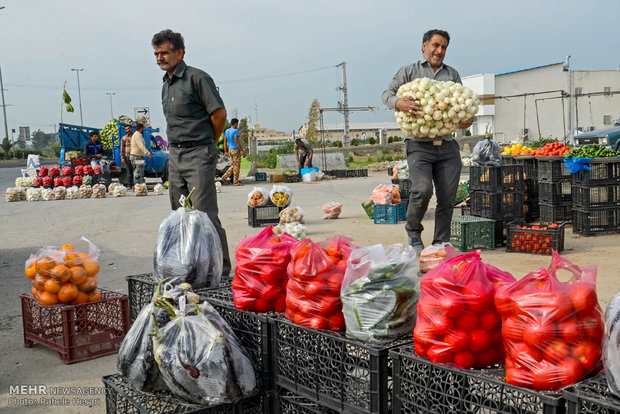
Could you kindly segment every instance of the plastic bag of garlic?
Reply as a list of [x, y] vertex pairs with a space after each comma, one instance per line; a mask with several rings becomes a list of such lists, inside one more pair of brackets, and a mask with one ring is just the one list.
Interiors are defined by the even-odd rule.
[[419, 78], [408, 83], [401, 85], [397, 92], [396, 96], [400, 98], [411, 96], [422, 108], [424, 115], [419, 118], [411, 114], [400, 111], [395, 112], [397, 122], [405, 134], [416, 137], [424, 137], [433, 138], [449, 134], [458, 130], [458, 125], [473, 118], [478, 111], [480, 102], [477, 94], [470, 89], [458, 83], [432, 80], [428, 78]]

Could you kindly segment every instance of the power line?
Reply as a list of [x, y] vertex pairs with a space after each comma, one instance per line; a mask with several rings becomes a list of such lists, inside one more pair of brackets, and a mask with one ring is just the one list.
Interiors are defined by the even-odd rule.
[[339, 65], [332, 65], [303, 71], [293, 72], [283, 74], [271, 75], [264, 76], [251, 78], [240, 79], [228, 81], [218, 82], [220, 84], [226, 84], [246, 82], [251, 81], [272, 79], [284, 77], [293, 76], [306, 73], [314, 72], [323, 70], [337, 67]]

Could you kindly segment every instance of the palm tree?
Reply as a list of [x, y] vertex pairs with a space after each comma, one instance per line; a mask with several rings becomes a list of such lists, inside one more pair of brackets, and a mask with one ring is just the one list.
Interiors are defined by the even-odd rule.
[[5, 158], [8, 158], [10, 152], [14, 145], [14, 143], [9, 140], [9, 139], [5, 137], [3, 140], [1, 145], [0, 146], [4, 152]]

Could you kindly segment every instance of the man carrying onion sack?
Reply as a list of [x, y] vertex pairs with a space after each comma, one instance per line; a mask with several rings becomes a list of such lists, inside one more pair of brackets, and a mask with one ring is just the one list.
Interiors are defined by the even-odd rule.
[[[410, 200], [408, 208], [406, 228], [410, 245], [419, 253], [424, 247], [421, 237], [423, 229], [422, 221], [435, 187], [437, 201], [433, 244], [450, 241], [450, 228], [453, 212], [453, 207], [462, 167], [459, 146], [450, 132], [471, 126], [473, 122], [473, 115], [466, 110], [463, 96], [463, 109], [452, 105], [460, 105], [457, 94], [462, 88], [459, 73], [453, 68], [443, 63], [450, 37], [445, 30], [430, 30], [424, 34], [422, 46], [423, 58], [417, 62], [400, 68], [382, 95], [383, 102], [390, 109], [394, 109], [401, 128], [406, 133], [405, 146], [410, 174], [411, 186]], [[416, 79], [420, 83], [415, 87], [408, 84]], [[435, 81], [453, 82], [435, 86]], [[400, 87], [407, 84], [405, 93]], [[455, 96], [455, 103], [450, 101]]]
[[211, 76], [199, 69], [189, 66], [184, 62], [185, 48], [183, 35], [167, 29], [153, 35], [152, 42], [157, 65], [166, 72], [163, 77], [162, 96], [163, 111], [166, 119], [169, 154], [169, 189], [171, 208], [176, 211], [181, 205], [179, 200], [182, 195], [187, 196], [192, 188], [196, 188], [191, 198], [193, 207], [206, 213], [216, 229], [222, 245], [223, 257], [222, 276], [228, 276], [231, 268], [226, 234], [219, 219], [215, 181], [215, 175], [218, 152], [216, 144], [216, 137], [220, 137], [224, 130], [227, 113], [223, 102]]

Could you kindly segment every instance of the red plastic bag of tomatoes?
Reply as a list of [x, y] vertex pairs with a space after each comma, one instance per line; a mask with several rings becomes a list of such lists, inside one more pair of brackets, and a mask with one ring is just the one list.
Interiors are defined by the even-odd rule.
[[297, 240], [286, 233], [280, 236], [274, 234], [273, 227], [269, 226], [254, 236], [244, 238], [239, 242], [235, 253], [236, 261], [235, 274], [232, 284], [233, 298], [237, 309], [255, 312], [285, 312], [286, 286], [288, 282], [287, 269], [290, 259], [290, 250]]
[[340, 236], [328, 238], [318, 244], [314, 243], [309, 239], [305, 239], [297, 243], [291, 250], [291, 259], [287, 271], [289, 279], [287, 288], [285, 316], [296, 324], [317, 329], [326, 329], [334, 331], [341, 331], [345, 329], [345, 324], [340, 297], [341, 287], [348, 259], [352, 250], [357, 248], [349, 238]]
[[515, 281], [511, 275], [489, 265], [482, 263], [479, 249], [445, 260], [421, 278], [421, 294], [417, 307], [417, 321], [413, 332], [416, 355], [427, 358], [432, 362], [453, 365], [466, 369], [474, 367], [483, 367], [500, 363], [504, 360], [501, 329], [501, 318], [494, 306], [494, 296], [497, 285]]
[[[596, 292], [596, 274], [597, 266], [593, 265], [581, 268], [571, 263], [554, 251], [549, 269], [542, 268], [534, 271], [515, 283], [498, 288], [495, 299], [496, 306], [503, 318], [503, 334], [506, 353], [506, 382], [516, 385], [541, 390], [556, 390], [578, 382], [597, 367], [601, 356], [601, 343], [603, 335], [603, 326], [601, 310], [598, 304]], [[563, 282], [556, 277], [557, 270], [567, 270], [573, 275], [569, 281]]]

